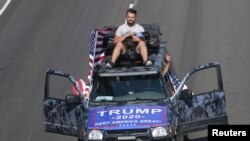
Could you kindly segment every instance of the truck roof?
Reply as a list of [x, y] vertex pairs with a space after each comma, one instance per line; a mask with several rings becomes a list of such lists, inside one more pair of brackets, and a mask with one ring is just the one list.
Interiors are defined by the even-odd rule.
[[98, 75], [101, 77], [105, 77], [120, 76], [127, 76], [144, 75], [157, 74], [159, 73], [159, 69], [155, 67], [148, 67], [140, 66], [137, 66], [133, 67], [122, 67], [110, 69], [107, 69], [103, 68], [98, 71]]

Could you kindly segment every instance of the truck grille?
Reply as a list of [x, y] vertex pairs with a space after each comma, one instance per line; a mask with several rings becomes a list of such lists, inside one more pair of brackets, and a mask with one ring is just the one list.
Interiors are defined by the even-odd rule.
[[[126, 139], [127, 141], [140, 140], [149, 140], [151, 139], [151, 135], [148, 129], [137, 129], [135, 130], [122, 130], [116, 131], [118, 130], [114, 131], [106, 131], [104, 137], [105, 135], [105, 141], [115, 141], [124, 140], [124, 138], [122, 137], [126, 137], [125, 138], [127, 137], [129, 138], [131, 137], [135, 137], [135, 139]], [[122, 138], [123, 138], [123, 139], [119, 139], [119, 137]]]

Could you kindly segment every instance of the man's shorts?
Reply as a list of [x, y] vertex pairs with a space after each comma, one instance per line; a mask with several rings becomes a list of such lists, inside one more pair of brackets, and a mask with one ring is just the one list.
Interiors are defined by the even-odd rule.
[[140, 56], [137, 52], [135, 47], [130, 47], [132, 48], [127, 48], [126, 52], [124, 52], [126, 53], [122, 55], [123, 57], [128, 59], [131, 60], [136, 60], [140, 58]]

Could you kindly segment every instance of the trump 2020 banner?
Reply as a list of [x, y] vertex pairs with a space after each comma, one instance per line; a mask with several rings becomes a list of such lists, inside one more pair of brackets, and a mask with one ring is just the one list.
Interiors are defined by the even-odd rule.
[[92, 109], [89, 111], [88, 124], [88, 128], [91, 129], [96, 129], [115, 130], [122, 129], [141, 128], [145, 128], [159, 126], [165, 125], [167, 120], [167, 107], [165, 106], [109, 106], [105, 107]]

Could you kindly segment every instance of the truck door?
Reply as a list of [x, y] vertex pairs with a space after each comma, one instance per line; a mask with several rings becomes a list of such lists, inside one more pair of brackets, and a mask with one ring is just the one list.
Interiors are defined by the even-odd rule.
[[181, 91], [176, 100], [177, 111], [179, 115], [178, 124], [178, 131], [180, 134], [184, 134], [208, 128], [207, 125], [216, 124], [228, 124], [228, 121], [226, 111], [226, 103], [225, 94], [223, 89], [223, 85], [220, 65], [218, 62], [215, 62], [200, 66], [195, 68], [185, 76], [185, 85], [189, 88]]
[[46, 74], [45, 87], [45, 93], [43, 103], [44, 128], [46, 132], [54, 133], [73, 136], [79, 136], [80, 133], [85, 121], [84, 117], [86, 109], [79, 95], [73, 94], [72, 93], [72, 85], [74, 81], [73, 77], [68, 74], [58, 71], [49, 70]]

